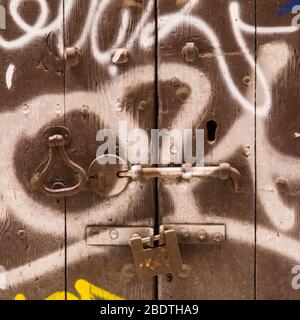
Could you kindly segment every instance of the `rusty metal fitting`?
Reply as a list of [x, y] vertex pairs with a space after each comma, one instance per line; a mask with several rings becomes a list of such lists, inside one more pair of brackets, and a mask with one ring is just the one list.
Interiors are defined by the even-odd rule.
[[187, 62], [195, 62], [199, 55], [199, 50], [197, 46], [196, 46], [194, 42], [187, 42], [185, 46], [184, 46], [182, 50], [182, 54], [184, 58]]
[[202, 229], [198, 232], [197, 236], [200, 241], [206, 241], [208, 237], [207, 231], [203, 229]]
[[236, 192], [240, 192], [242, 189], [242, 178], [240, 173], [237, 169], [233, 168], [230, 164], [226, 163], [223, 163], [219, 165], [219, 172], [218, 170], [219, 179], [224, 180], [232, 179], [232, 180], [234, 184], [234, 191]]
[[67, 66], [74, 67], [78, 65], [79, 65], [81, 58], [81, 53], [79, 49], [74, 47], [70, 47], [65, 49], [65, 58]]
[[48, 138], [49, 146], [55, 147], [58, 146], [64, 146], [66, 142], [65, 141], [64, 137], [62, 135], [58, 134], [56, 135], [51, 136]]
[[124, 64], [128, 62], [129, 58], [128, 50], [125, 48], [119, 48], [114, 51], [112, 58], [112, 62], [116, 65]]
[[220, 233], [215, 233], [213, 236], [214, 241], [218, 243], [222, 242], [224, 239], [223, 240], [223, 235]]
[[288, 179], [283, 177], [278, 177], [280, 178], [277, 178], [275, 182], [278, 190], [279, 192], [284, 193], [288, 192], [289, 188], [289, 181]]
[[[87, 178], [85, 170], [81, 167], [71, 160], [66, 151], [65, 147], [70, 141], [70, 132], [67, 128], [63, 127], [50, 127], [45, 130], [43, 136], [46, 143], [50, 149], [49, 155], [47, 161], [43, 161], [36, 169], [32, 177], [31, 182], [32, 188], [41, 192], [45, 195], [51, 197], [59, 198], [72, 196], [84, 190], [87, 182]], [[56, 158], [54, 155], [55, 150], [59, 152], [60, 157], [63, 163], [72, 170], [77, 177], [77, 184], [71, 187], [67, 187], [57, 188], [57, 186], [48, 187], [45, 183], [47, 179], [45, 179], [49, 172], [53, 169], [55, 162]]]
[[224, 180], [228, 180], [230, 178], [230, 174], [231, 166], [227, 163], [223, 163], [219, 165], [219, 169], [218, 174], [219, 172], [219, 179]]

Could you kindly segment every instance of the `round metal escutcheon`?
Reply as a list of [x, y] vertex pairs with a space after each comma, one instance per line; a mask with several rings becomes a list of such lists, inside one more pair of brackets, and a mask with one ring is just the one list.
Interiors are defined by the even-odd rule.
[[130, 170], [128, 164], [121, 158], [117, 156], [113, 155], [104, 155], [99, 157], [93, 161], [88, 170], [89, 184], [90, 189], [99, 194], [103, 196], [107, 196], [112, 197], [117, 195], [124, 191], [127, 187], [130, 181], [130, 178], [120, 178], [118, 175], [119, 172], [125, 172]]

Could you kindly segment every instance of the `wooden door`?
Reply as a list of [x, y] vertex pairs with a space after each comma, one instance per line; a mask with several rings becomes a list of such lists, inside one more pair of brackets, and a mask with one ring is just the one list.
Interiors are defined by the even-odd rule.
[[[0, 94], [0, 139], [1, 143], [0, 184], [0, 299], [140, 299], [144, 300], [165, 299], [299, 299], [300, 282], [299, 229], [299, 191], [297, 174], [299, 153], [299, 93], [297, 89], [299, 69], [299, 29], [291, 24], [293, 18], [291, 1], [227, 0], [77, 0], [25, 1], [0, 0]], [[110, 129], [117, 134], [117, 145], [121, 140], [119, 124], [126, 123], [128, 131], [133, 128], [145, 129], [150, 137], [150, 129], [204, 129], [205, 166], [216, 166], [225, 162], [239, 170], [243, 180], [242, 192], [234, 192], [231, 182], [214, 179], [183, 181], [156, 180], [132, 182], [125, 191], [115, 197], [107, 197], [88, 191], [66, 198], [50, 198], [33, 189], [32, 180], [36, 170], [48, 157], [49, 151], [42, 134], [50, 126], [65, 126], [70, 130], [72, 139], [66, 150], [70, 158], [87, 172], [100, 144], [97, 134], [101, 129]], [[158, 232], [161, 225], [223, 225], [226, 229], [226, 240], [221, 244], [180, 245], [183, 264], [183, 271], [146, 280], [137, 279], [129, 246], [106, 246], [89, 242], [89, 232], [98, 232], [104, 227], [111, 232], [116, 228], [149, 227]], [[46, 181], [50, 185], [74, 185], [74, 174], [57, 158], [56, 165]], [[175, 143], [169, 151], [174, 158], [180, 149]], [[76, 62], [67, 55], [76, 47]]]

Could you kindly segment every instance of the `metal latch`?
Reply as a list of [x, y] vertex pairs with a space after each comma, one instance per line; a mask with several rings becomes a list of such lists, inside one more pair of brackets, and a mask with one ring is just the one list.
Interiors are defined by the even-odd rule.
[[86, 230], [86, 242], [88, 246], [131, 246], [135, 267], [139, 278], [146, 279], [156, 276], [168, 273], [175, 273], [182, 269], [182, 262], [180, 252], [179, 245], [221, 245], [226, 239], [226, 230], [225, 225], [197, 225], [175, 224], [173, 225], [164, 225], [160, 227], [160, 235], [154, 236], [154, 228], [144, 227], [119, 227], [97, 226], [88, 226]]
[[129, 240], [134, 237], [140, 237], [145, 238], [154, 236], [154, 232], [153, 228], [145, 227], [118, 227], [96, 226], [88, 226], [86, 229], [86, 244], [89, 246], [129, 246]]
[[178, 271], [182, 270], [182, 262], [176, 234], [176, 230], [167, 230], [160, 235], [153, 237], [146, 238], [136, 237], [129, 240], [132, 251], [134, 262], [138, 277], [142, 279], [155, 277], [159, 275]]

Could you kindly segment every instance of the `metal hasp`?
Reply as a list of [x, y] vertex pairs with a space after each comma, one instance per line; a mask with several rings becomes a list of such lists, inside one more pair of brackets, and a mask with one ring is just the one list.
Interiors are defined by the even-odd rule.
[[[45, 139], [45, 143], [50, 147], [48, 160], [41, 163], [35, 171], [33, 176], [31, 180], [31, 184], [33, 189], [38, 190], [44, 194], [49, 197], [63, 197], [72, 196], [82, 191], [86, 187], [87, 177], [85, 170], [71, 160], [68, 155], [66, 151], [65, 146], [69, 144], [71, 139], [71, 135], [69, 130], [64, 127], [50, 127], [44, 132], [43, 137]], [[71, 169], [78, 178], [77, 179], [78, 181], [76, 185], [69, 187], [64, 187], [62, 183], [61, 185], [56, 184], [51, 188], [45, 185], [46, 178], [50, 172], [53, 168], [55, 163], [55, 155], [57, 153], [59, 154], [60, 158], [67, 167]]]
[[160, 235], [154, 236], [154, 228], [146, 227], [125, 227], [103, 226], [87, 226], [86, 231], [86, 242], [87, 246], [131, 246], [134, 263], [136, 268], [137, 276], [141, 279], [148, 279], [152, 277], [169, 273], [175, 273], [182, 270], [182, 262], [180, 252], [179, 245], [222, 245], [226, 239], [226, 230], [225, 225], [195, 225], [175, 224], [173, 225], [164, 225], [160, 227]]
[[237, 169], [233, 168], [230, 164], [223, 163], [218, 166], [194, 167], [189, 164], [183, 164], [181, 168], [175, 167], [158, 167], [144, 168], [138, 165], [136, 166], [132, 166], [131, 170], [127, 172], [120, 172], [119, 176], [125, 178], [130, 178], [134, 180], [140, 179], [159, 178], [166, 178], [171, 179], [180, 178], [184, 180], [189, 180], [193, 178], [198, 178], [213, 177], [218, 178], [222, 180], [227, 180], [232, 179], [234, 186], [234, 192], [240, 192], [242, 187], [242, 182], [241, 175]]
[[176, 231], [172, 230], [169, 230], [158, 236], [146, 238], [137, 237], [130, 239], [129, 243], [131, 247], [138, 278], [143, 279], [151, 278], [168, 273], [173, 273], [182, 270], [182, 262], [177, 239]]

